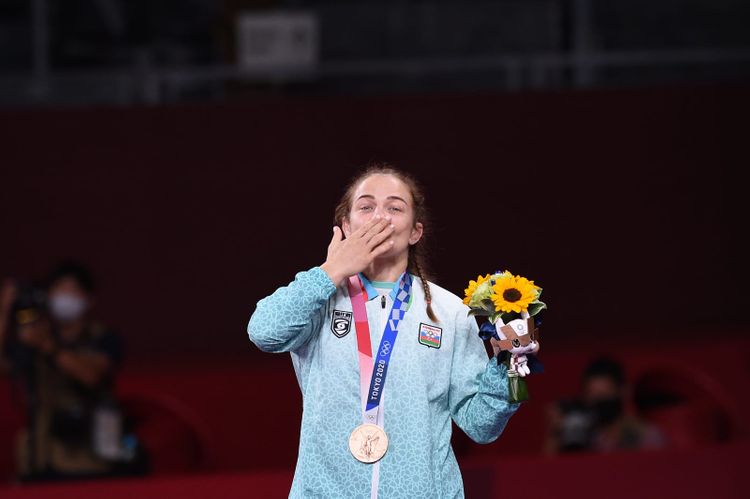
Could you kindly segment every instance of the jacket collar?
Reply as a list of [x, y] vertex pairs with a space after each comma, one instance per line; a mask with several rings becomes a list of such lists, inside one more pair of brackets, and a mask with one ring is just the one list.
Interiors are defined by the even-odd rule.
[[[378, 291], [375, 288], [370, 281], [363, 273], [359, 273], [358, 275], [364, 287], [368, 297], [368, 301], [372, 300], [378, 297], [379, 295]], [[391, 301], [395, 301], [396, 296], [398, 292], [399, 288], [398, 284], [407, 272], [403, 272], [399, 277], [396, 282], [397, 283], [393, 288], [389, 294]]]

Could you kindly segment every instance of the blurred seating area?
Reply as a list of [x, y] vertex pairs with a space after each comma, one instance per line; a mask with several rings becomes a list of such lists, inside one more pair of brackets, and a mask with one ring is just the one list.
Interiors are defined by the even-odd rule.
[[[634, 347], [605, 351], [620, 358], [633, 385], [633, 410], [660, 428], [667, 437], [667, 447], [661, 450], [602, 454], [583, 453], [551, 457], [542, 455], [546, 408], [562, 394], [576, 393], [579, 373], [589, 359], [603, 350], [549, 351], [543, 355], [546, 372], [529, 380], [532, 397], [514, 417], [499, 441], [489, 445], [474, 444], [459, 431], [454, 433], [454, 447], [463, 468], [468, 497], [509, 497], [526, 489], [506, 477], [537, 473], [546, 478], [534, 497], [554, 497], [557, 487], [575, 487], [580, 479], [591, 485], [576, 497], [598, 497], [595, 491], [610, 490], [609, 497], [627, 497], [633, 491], [648, 491], [667, 483], [683, 488], [669, 497], [727, 497], [739, 497], [740, 485], [739, 465], [742, 454], [750, 449], [750, 402], [746, 397], [750, 341], [732, 339], [707, 347], [700, 345], [666, 346], [646, 352]], [[130, 367], [122, 373], [117, 392], [135, 424], [135, 430], [151, 456], [152, 477], [142, 479], [80, 484], [4, 487], [2, 497], [43, 497], [53, 489], [57, 497], [99, 497], [106, 486], [107, 497], [161, 497], [179, 491], [180, 497], [206, 497], [211, 490], [223, 489], [228, 497], [240, 497], [249, 490], [264, 490], [263, 497], [285, 497], [291, 482], [297, 448], [301, 405], [300, 394], [287, 356], [281, 355], [271, 362], [253, 363], [182, 359]], [[3, 383], [0, 387], [0, 445], [3, 450], [0, 473], [6, 484], [12, 475], [11, 437], [23, 418], [9, 398], [9, 386]], [[701, 470], [702, 477], [681, 475], [680, 468]]]

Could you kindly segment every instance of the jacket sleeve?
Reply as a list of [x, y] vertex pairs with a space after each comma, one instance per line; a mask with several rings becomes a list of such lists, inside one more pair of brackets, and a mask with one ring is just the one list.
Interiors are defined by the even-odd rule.
[[336, 291], [336, 287], [325, 272], [319, 266], [312, 269], [296, 274], [294, 281], [288, 285], [277, 289], [274, 293], [259, 301], [248, 323], [247, 330], [250, 340], [260, 349], [267, 352], [286, 352], [294, 350], [306, 344], [324, 322], [327, 301]]
[[450, 385], [449, 400], [451, 415], [458, 426], [473, 440], [478, 443], [489, 443], [497, 439], [503, 431], [508, 421], [521, 404], [508, 402], [509, 390], [506, 365], [497, 363], [496, 357], [489, 360], [482, 340], [478, 335], [478, 328], [475, 318], [467, 316], [468, 308], [463, 307], [456, 318], [456, 329]]

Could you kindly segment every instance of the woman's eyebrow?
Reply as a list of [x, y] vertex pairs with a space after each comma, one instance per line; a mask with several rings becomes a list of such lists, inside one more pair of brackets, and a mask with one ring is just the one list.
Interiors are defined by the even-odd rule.
[[[389, 196], [385, 199], [392, 200], [398, 200], [408, 205], [408, 203], [402, 198], [398, 196]], [[358, 197], [357, 201], [363, 198], [373, 199], [374, 201], [375, 197], [372, 195], [368, 194], [364, 194]]]

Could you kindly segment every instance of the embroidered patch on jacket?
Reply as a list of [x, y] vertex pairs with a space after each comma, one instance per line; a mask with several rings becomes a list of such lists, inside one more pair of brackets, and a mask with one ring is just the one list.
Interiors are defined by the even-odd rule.
[[422, 323], [420, 323], [419, 332], [419, 343], [429, 347], [436, 348], [440, 348], [441, 344], [442, 332], [441, 328]]
[[331, 324], [331, 330], [335, 336], [341, 338], [345, 336], [351, 331], [352, 312], [334, 310], [332, 315]]

